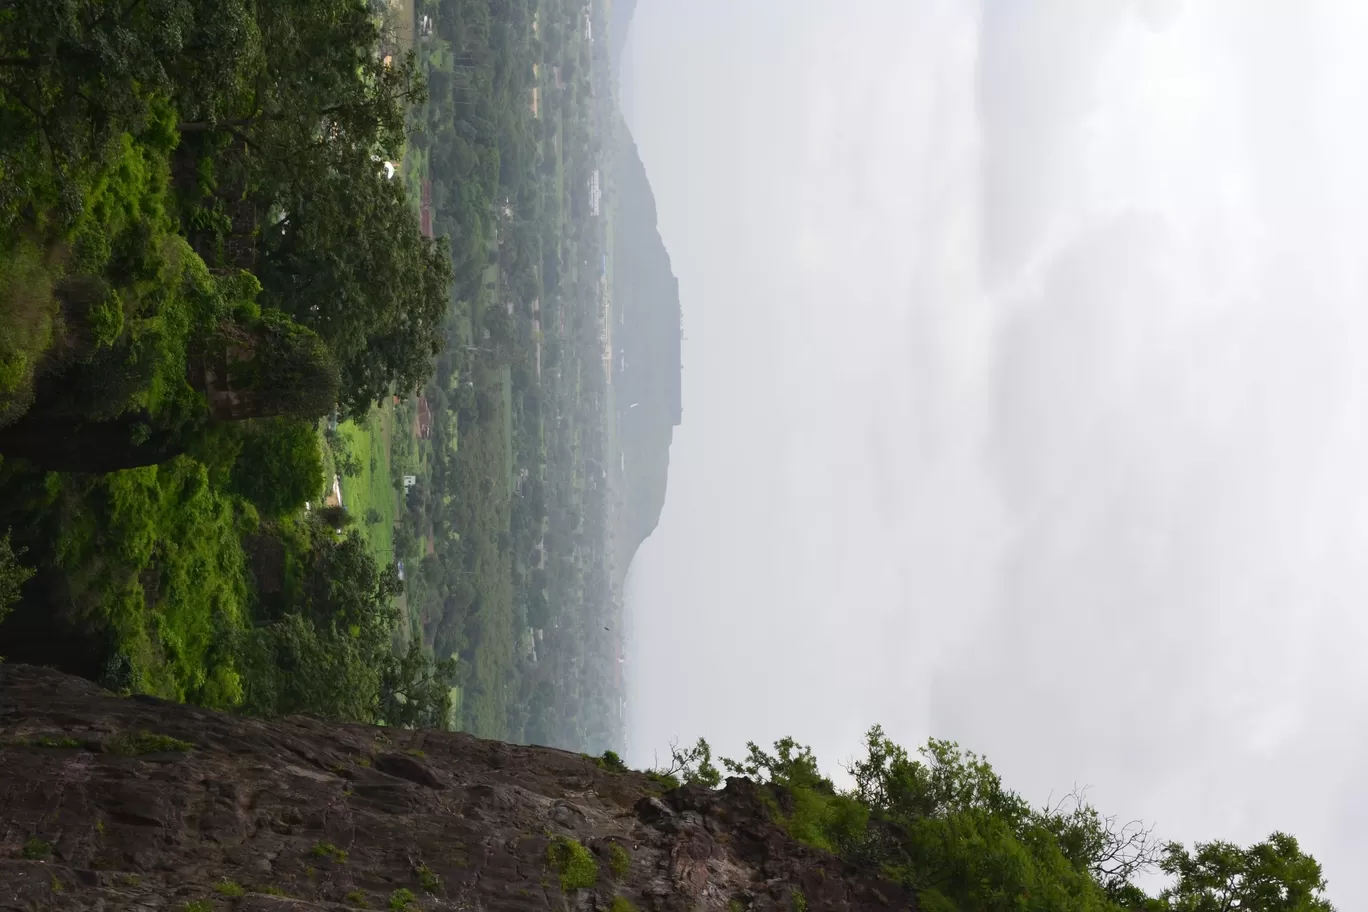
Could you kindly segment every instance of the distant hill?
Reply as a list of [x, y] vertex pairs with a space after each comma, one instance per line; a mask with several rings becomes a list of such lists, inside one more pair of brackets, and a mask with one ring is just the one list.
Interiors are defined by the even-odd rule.
[[609, 22], [609, 48], [614, 68], [620, 68], [623, 54], [626, 44], [632, 19], [637, 5], [637, 0], [616, 0], [613, 6]]
[[615, 374], [621, 445], [625, 463], [625, 548], [623, 572], [641, 542], [655, 529], [664, 501], [673, 428], [682, 421], [681, 370], [681, 314], [678, 283], [657, 226], [654, 197], [636, 146], [626, 124], [619, 117], [616, 185], [618, 197], [614, 250], [614, 293], [622, 321], [614, 328]]

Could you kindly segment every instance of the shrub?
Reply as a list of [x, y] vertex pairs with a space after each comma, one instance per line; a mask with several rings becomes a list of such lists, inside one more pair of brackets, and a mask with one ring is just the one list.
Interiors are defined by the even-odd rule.
[[20, 599], [20, 587], [34, 574], [33, 570], [18, 563], [18, 559], [25, 551], [21, 548], [16, 552], [11, 546], [9, 535], [7, 532], [0, 540], [0, 621], [4, 620], [11, 608]]
[[567, 892], [577, 889], [588, 889], [596, 883], [598, 876], [598, 865], [592, 854], [577, 840], [565, 837], [557, 837], [547, 849], [547, 864], [559, 875], [562, 891]]
[[441, 883], [440, 879], [425, 863], [419, 865], [416, 871], [420, 884], [424, 890], [430, 893], [435, 893], [440, 889]]
[[236, 898], [245, 895], [246, 891], [244, 887], [237, 883], [228, 879], [224, 879], [214, 885], [213, 889], [221, 895], [231, 898]]
[[349, 859], [349, 855], [347, 851], [342, 849], [331, 843], [325, 842], [320, 842], [315, 845], [312, 850], [313, 856], [319, 858], [330, 858], [337, 864], [345, 864]]

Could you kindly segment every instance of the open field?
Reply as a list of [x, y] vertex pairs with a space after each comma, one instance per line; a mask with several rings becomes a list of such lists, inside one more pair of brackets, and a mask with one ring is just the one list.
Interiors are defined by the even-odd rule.
[[[388, 408], [372, 409], [370, 419], [364, 427], [350, 421], [339, 425], [339, 437], [348, 441], [352, 452], [360, 462], [361, 472], [355, 477], [341, 479], [344, 504], [355, 519], [377, 560], [384, 564], [393, 560], [393, 530], [397, 509], [397, 497], [391, 479], [388, 439], [393, 425], [392, 411]], [[372, 509], [379, 516], [377, 523], [366, 520]]]

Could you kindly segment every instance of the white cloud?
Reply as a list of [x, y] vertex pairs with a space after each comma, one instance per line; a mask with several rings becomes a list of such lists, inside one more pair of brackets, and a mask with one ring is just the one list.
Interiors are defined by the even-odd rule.
[[1368, 130], [1360, 113], [1368, 6], [1345, 3], [1040, 3], [872, 2], [839, 6], [701, 0], [685, 8], [644, 0], [634, 32], [640, 143], [680, 281], [687, 327], [684, 424], [672, 453], [670, 493], [661, 525], [633, 572], [636, 761], [673, 736], [709, 735], [726, 751], [791, 732], [833, 762], [855, 750], [861, 728], [878, 720], [905, 742], [950, 735], [987, 754], [1032, 799], [1086, 781], [1102, 806], [1158, 820], [1164, 837], [1253, 840], [1286, 827], [1323, 861], [1342, 907], [1368, 896], [1352, 878], [1365, 846], [1358, 769], [1368, 754], [1365, 724], [1368, 469], [1368, 257]]

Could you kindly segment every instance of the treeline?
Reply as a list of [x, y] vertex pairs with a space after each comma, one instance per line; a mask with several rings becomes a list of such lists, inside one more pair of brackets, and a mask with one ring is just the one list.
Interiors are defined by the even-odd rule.
[[[893, 742], [876, 726], [866, 735], [865, 754], [849, 768], [854, 787], [843, 791], [821, 773], [812, 751], [789, 737], [776, 742], [772, 753], [750, 742], [744, 759], [715, 761], [705, 739], [688, 750], [673, 749], [671, 767], [650, 774], [669, 788], [685, 783], [717, 789], [725, 772], [757, 782], [771, 817], [795, 838], [863, 867], [873, 868], [916, 893], [924, 912], [1332, 912], [1321, 867], [1289, 834], [1277, 833], [1247, 848], [1221, 841], [1185, 845], [1157, 840], [1152, 826], [1102, 814], [1079, 792], [1039, 809], [1005, 786], [987, 760], [944, 740], [931, 739], [915, 755]], [[1167, 874], [1169, 884], [1154, 896], [1141, 887], [1142, 879]]]
[[412, 56], [382, 56], [381, 19], [360, 0], [144, 0], [138, 3], [20, 0], [0, 12], [0, 530], [9, 540], [0, 564], [0, 595], [13, 611], [0, 627], [0, 654], [57, 665], [123, 689], [264, 712], [305, 710], [360, 720], [439, 721], [455, 666], [389, 650], [396, 583], [345, 529], [346, 516], [302, 509], [324, 491], [317, 420], [335, 409], [362, 420], [378, 397], [423, 384], [441, 347], [453, 272], [446, 241], [423, 237], [408, 190], [383, 167], [402, 156], [409, 109], [426, 95]]

